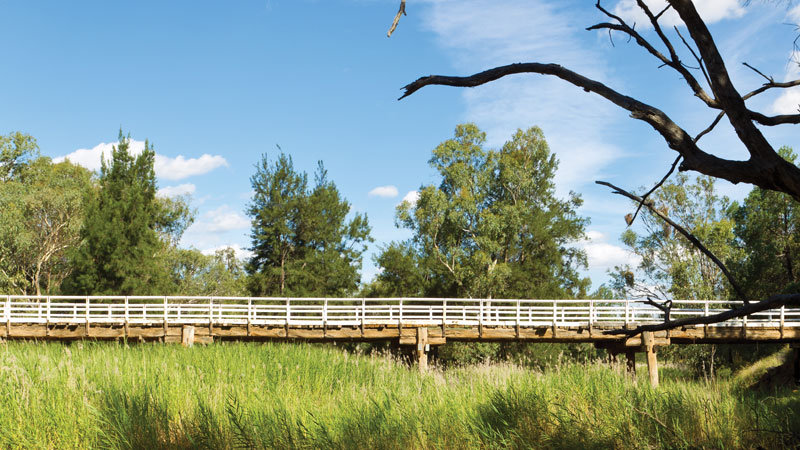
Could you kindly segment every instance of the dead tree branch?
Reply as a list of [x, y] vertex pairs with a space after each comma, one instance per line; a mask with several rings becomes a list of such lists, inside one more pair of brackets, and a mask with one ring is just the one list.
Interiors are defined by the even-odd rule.
[[400, 6], [398, 11], [394, 19], [390, 28], [387, 33], [387, 37], [391, 37], [391, 36], [396, 29], [399, 23], [401, 16], [406, 15], [405, 7], [406, 3], [406, 0], [401, 0]]
[[630, 329], [623, 329], [609, 330], [604, 332], [605, 334], [614, 335], [634, 336], [648, 330], [652, 332], [696, 325], [713, 324], [747, 316], [760, 312], [778, 308], [785, 306], [800, 306], [800, 294], [778, 294], [757, 302], [752, 302], [747, 305], [737, 308], [724, 311], [720, 313], [707, 316], [688, 317], [672, 320], [668, 320], [658, 324], [643, 325]]
[[641, 201], [639, 202], [636, 210], [632, 217], [628, 223], [628, 226], [632, 225], [645, 202], [650, 195], [661, 186], [663, 185], [675, 169], [682, 156], [678, 154], [678, 156], [672, 164], [669, 170], [661, 180], [657, 184], [641, 197]]
[[602, 181], [596, 181], [596, 184], [604, 185], [613, 189], [612, 193], [624, 196], [647, 206], [651, 213], [655, 215], [667, 223], [680, 233], [713, 262], [720, 269], [727, 279], [740, 299], [747, 305], [748, 301], [743, 291], [736, 280], [721, 261], [697, 239], [694, 235], [678, 224], [656, 208], [651, 202], [647, 202], [640, 197], [614, 185], [608, 182]]

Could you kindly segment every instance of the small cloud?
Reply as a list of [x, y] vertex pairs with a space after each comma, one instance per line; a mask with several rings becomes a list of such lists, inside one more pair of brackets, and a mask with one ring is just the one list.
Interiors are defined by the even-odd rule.
[[[785, 89], [772, 105], [773, 114], [797, 114], [800, 109], [800, 87], [793, 87]], [[800, 78], [800, 51], [795, 50], [791, 53], [790, 58], [785, 71], [785, 81], [788, 81]], [[800, 13], [800, 6], [796, 7], [799, 15]]]
[[194, 231], [209, 232], [222, 232], [245, 229], [249, 228], [251, 224], [249, 219], [237, 212], [232, 210], [227, 206], [224, 205], [216, 209], [205, 213], [197, 223], [193, 225]]
[[592, 230], [586, 231], [586, 239], [578, 245], [583, 248], [587, 255], [589, 268], [593, 270], [607, 270], [612, 269], [616, 266], [629, 265], [636, 267], [641, 261], [641, 257], [622, 247], [608, 243], [605, 234]]
[[788, 18], [796, 23], [800, 23], [800, 5], [798, 5], [789, 10], [788, 15], [787, 13]]
[[247, 249], [243, 248], [237, 244], [232, 244], [228, 245], [223, 245], [215, 247], [202, 250], [203, 255], [214, 255], [217, 251], [224, 250], [229, 248], [234, 250], [235, 255], [237, 259], [241, 260], [245, 260], [250, 258], [253, 256], [253, 252]]
[[391, 185], [385, 186], [378, 186], [371, 190], [368, 194], [369, 197], [394, 198], [398, 195], [398, 190], [395, 186]]
[[411, 204], [412, 206], [416, 204], [419, 198], [419, 192], [415, 190], [412, 190], [407, 193], [403, 198], [401, 202], [407, 202]]
[[[179, 180], [188, 177], [207, 173], [219, 167], [229, 165], [223, 156], [204, 154], [198, 158], [185, 158], [182, 154], [174, 158], [156, 153], [154, 166], [157, 177], [169, 180]], [[56, 163], [66, 160], [94, 171], [98, 171], [101, 167], [101, 159], [110, 160], [112, 151], [116, 143], [101, 143], [90, 149], [79, 149], [64, 156], [53, 158]], [[130, 139], [129, 152], [135, 156], [142, 153], [146, 142]]]
[[228, 166], [226, 159], [219, 155], [214, 155], [204, 154], [197, 158], [184, 158], [182, 155], [172, 158], [157, 154], [155, 158], [155, 170], [158, 177], [170, 180], [177, 180], [207, 173], [219, 167]]
[[180, 196], [193, 194], [196, 190], [196, 185], [189, 183], [173, 186], [169, 186], [159, 189], [156, 196], [163, 197], [176, 197]]

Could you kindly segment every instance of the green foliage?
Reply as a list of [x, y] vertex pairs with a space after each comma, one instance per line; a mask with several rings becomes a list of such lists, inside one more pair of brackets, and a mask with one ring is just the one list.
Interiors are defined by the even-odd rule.
[[553, 180], [558, 163], [550, 151], [539, 128], [520, 130], [499, 150], [484, 150], [485, 135], [472, 123], [456, 127], [455, 137], [440, 144], [434, 151], [429, 163], [442, 176], [439, 186], [423, 186], [415, 206], [405, 201], [397, 208], [397, 224], [413, 231], [413, 237], [409, 242], [389, 245], [375, 261], [384, 269], [375, 282], [377, 291], [406, 295], [432, 295], [445, 297], [566, 298], [584, 295], [589, 281], [580, 277], [576, 268], [585, 265], [585, 254], [570, 245], [583, 236], [586, 219], [577, 216], [576, 209], [581, 203], [580, 197], [571, 192], [569, 200], [556, 199]]
[[0, 212], [0, 293], [19, 294], [44, 294], [57, 292], [62, 280], [70, 273], [71, 267], [66, 259], [67, 250], [79, 243], [79, 234], [85, 212], [84, 198], [91, 185], [90, 172], [67, 161], [54, 165], [49, 158], [39, 157], [33, 138], [16, 133], [8, 138], [0, 136]]
[[97, 188], [88, 196], [85, 220], [81, 232], [82, 245], [73, 251], [74, 272], [64, 282], [64, 291], [72, 294], [141, 295], [162, 294], [170, 288], [170, 277], [165, 256], [170, 242], [176, 242], [180, 233], [191, 221], [189, 208], [183, 202], [157, 199], [154, 166], [155, 152], [147, 142], [143, 152], [135, 157], [129, 153], [130, 138], [120, 133], [118, 145], [114, 147], [110, 161], [103, 160]]
[[227, 248], [216, 251], [214, 255], [205, 255], [197, 249], [188, 249], [171, 248], [167, 258], [172, 268], [172, 274], [175, 295], [198, 296], [247, 296], [246, 274], [243, 263], [237, 259], [233, 249]]
[[[734, 230], [736, 241], [744, 256], [730, 262], [731, 267], [750, 299], [763, 299], [775, 294], [800, 292], [800, 203], [783, 193], [754, 188], [740, 205], [735, 202], [730, 209], [730, 214], [736, 224]], [[795, 164], [796, 156], [791, 148], [783, 147], [778, 151], [782, 157]]]
[[[682, 235], [645, 208], [639, 214], [645, 230], [641, 235], [628, 228], [622, 235], [621, 240], [634, 253], [641, 257], [642, 261], [637, 268], [617, 267], [612, 274], [612, 288], [622, 296], [686, 299], [706, 299], [727, 298], [730, 287], [721, 270]], [[734, 235], [734, 222], [727, 214], [729, 203], [727, 197], [719, 196], [714, 189], [715, 179], [700, 175], [692, 181], [686, 174], [677, 174], [675, 181], [667, 182], [651, 196], [654, 206], [695, 236], [722, 261], [733, 260], [741, 257], [741, 252], [733, 245]], [[636, 272], [642, 276], [637, 280]]]
[[306, 296], [343, 296], [355, 292], [358, 286], [362, 255], [366, 248], [366, 243], [372, 241], [366, 215], [356, 213], [349, 221], [350, 204], [342, 198], [334, 183], [327, 178], [327, 173], [320, 162], [315, 177], [315, 186], [309, 190], [307, 173], [296, 173], [290, 156], [281, 153], [273, 164], [265, 154], [251, 180], [254, 192], [248, 211], [252, 219], [251, 237], [254, 254], [246, 268], [251, 275], [250, 290], [255, 295]]
[[422, 375], [400, 362], [381, 357], [351, 355], [329, 346], [247, 343], [217, 344], [189, 349], [155, 344], [80, 343], [71, 345], [11, 342], [0, 346], [0, 394], [4, 410], [0, 417], [0, 448], [171, 448], [315, 448], [326, 449], [361, 448], [401, 449], [500, 448], [564, 449], [587, 448], [771, 448], [796, 448], [800, 441], [800, 397], [788, 389], [753, 391], [741, 389], [741, 383], [678, 381], [666, 376], [657, 390], [648, 387], [645, 372], [637, 382], [604, 364], [560, 364], [541, 372], [507, 364], [470, 366]]
[[39, 155], [39, 149], [35, 139], [31, 136], [20, 132], [14, 132], [6, 136], [0, 135], [0, 182], [3, 182], [20, 178], [21, 174], [30, 159], [36, 159]]

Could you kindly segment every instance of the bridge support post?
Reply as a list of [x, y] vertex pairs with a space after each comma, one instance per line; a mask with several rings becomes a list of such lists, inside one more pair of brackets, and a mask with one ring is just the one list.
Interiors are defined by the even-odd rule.
[[421, 372], [426, 372], [428, 368], [428, 355], [427, 353], [429, 349], [428, 336], [428, 329], [425, 327], [418, 327], [416, 330], [416, 350], [415, 350], [418, 367]]
[[650, 382], [652, 387], [658, 387], [659, 384], [657, 358], [654, 343], [654, 337], [652, 332], [642, 332], [642, 338], [647, 358], [647, 363]]
[[184, 347], [192, 347], [194, 342], [195, 327], [186, 325], [182, 329], [182, 336], [181, 342]]

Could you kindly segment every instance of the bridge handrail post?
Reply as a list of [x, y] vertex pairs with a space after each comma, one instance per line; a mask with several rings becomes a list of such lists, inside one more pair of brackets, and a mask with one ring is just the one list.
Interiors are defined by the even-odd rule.
[[291, 308], [290, 301], [289, 297], [285, 297], [285, 311], [286, 309], [285, 320], [286, 326], [288, 326], [290, 322], [291, 318]]
[[213, 297], [209, 297], [209, 301], [208, 316], [209, 325], [210, 327], [213, 323]]
[[594, 300], [590, 298], [589, 303], [589, 326], [591, 327], [594, 321]]
[[365, 322], [366, 304], [366, 300], [362, 296], [361, 320], [361, 324], [362, 330], [363, 330]]
[[10, 295], [6, 295], [6, 298], [4, 304], [5, 307], [4, 312], [4, 316], [6, 323], [10, 322], [11, 318], [11, 306]]
[[516, 305], [516, 326], [519, 327], [520, 325], [520, 313], [521, 301], [518, 299], [517, 298]]
[[478, 319], [479, 325], [483, 325], [484, 306], [484, 302], [482, 298], [480, 298], [479, 301], [479, 321]]
[[782, 305], [780, 311], [780, 324], [781, 330], [784, 326], [785, 309], [785, 305]]
[[403, 318], [403, 298], [400, 298], [399, 301], [399, 320], [398, 318], [399, 327], [402, 328]]
[[704, 317], [709, 315], [709, 302], [708, 300], [704, 300]]
[[626, 297], [625, 302], [624, 322], [627, 326], [630, 322], [630, 301]]
[[167, 324], [168, 322], [168, 301], [167, 296], [164, 296], [163, 299], [164, 310], [163, 315], [164, 324]]
[[127, 323], [129, 319], [129, 297], [125, 295], [124, 302], [124, 321]]
[[89, 324], [90, 320], [90, 300], [89, 296], [86, 296], [85, 301], [85, 320], [86, 324]]
[[328, 299], [326, 296], [323, 301], [322, 320], [323, 326], [327, 327], [328, 315]]
[[554, 299], [553, 302], [553, 325], [554, 327], [557, 326], [557, 300]]
[[247, 318], [247, 322], [248, 326], [251, 324], [253, 316], [253, 312], [252, 297], [248, 297]]
[[447, 312], [447, 299], [443, 299], [442, 308], [442, 326], [445, 326], [446, 324]]

